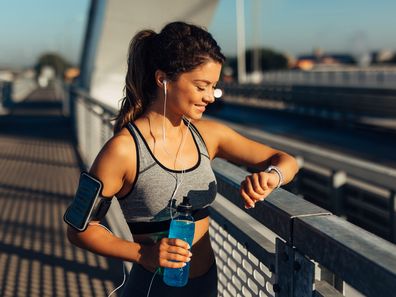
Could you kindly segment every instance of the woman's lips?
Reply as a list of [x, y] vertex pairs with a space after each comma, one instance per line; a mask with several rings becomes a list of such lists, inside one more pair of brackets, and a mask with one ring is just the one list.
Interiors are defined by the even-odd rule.
[[195, 105], [198, 110], [203, 113], [205, 111], [206, 107], [206, 105]]

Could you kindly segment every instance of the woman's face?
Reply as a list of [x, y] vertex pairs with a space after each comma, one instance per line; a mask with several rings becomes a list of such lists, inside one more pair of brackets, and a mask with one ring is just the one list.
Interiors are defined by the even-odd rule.
[[181, 74], [177, 80], [169, 83], [167, 97], [167, 108], [173, 113], [179, 116], [184, 116], [196, 120], [201, 118], [206, 106], [209, 104], [214, 102], [214, 90], [219, 79], [222, 65], [219, 63], [213, 61], [209, 61], [201, 65], [192, 71]]

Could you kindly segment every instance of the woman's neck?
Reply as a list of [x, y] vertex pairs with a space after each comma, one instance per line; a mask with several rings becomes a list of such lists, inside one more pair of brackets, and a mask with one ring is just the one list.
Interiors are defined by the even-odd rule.
[[168, 103], [164, 111], [164, 101], [156, 99], [151, 105], [143, 115], [143, 117], [150, 119], [151, 124], [156, 127], [160, 126], [164, 126], [168, 133], [168, 130], [171, 135], [174, 130], [174, 132], [179, 131], [182, 126], [183, 122], [183, 115], [174, 113], [173, 113]]
[[184, 130], [183, 116], [172, 116], [168, 114], [164, 116], [161, 112], [154, 110], [149, 110], [142, 115], [143, 118], [147, 118], [150, 127], [151, 133], [158, 134], [162, 135], [165, 131], [167, 137], [170, 138], [176, 137], [180, 137], [180, 131]]

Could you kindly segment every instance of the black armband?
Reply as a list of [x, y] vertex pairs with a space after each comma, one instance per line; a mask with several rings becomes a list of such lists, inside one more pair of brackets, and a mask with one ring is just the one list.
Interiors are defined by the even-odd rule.
[[103, 186], [101, 181], [84, 171], [80, 176], [79, 184], [74, 199], [67, 209], [64, 215], [64, 221], [79, 231], [84, 231], [87, 227], [89, 222], [93, 220], [101, 220], [106, 214], [111, 204], [111, 199], [102, 197], [101, 192]]
[[112, 199], [113, 198], [105, 198], [101, 196], [99, 196], [97, 200], [96, 204], [93, 209], [90, 217], [89, 221], [99, 221], [103, 219], [107, 213], [111, 205]]

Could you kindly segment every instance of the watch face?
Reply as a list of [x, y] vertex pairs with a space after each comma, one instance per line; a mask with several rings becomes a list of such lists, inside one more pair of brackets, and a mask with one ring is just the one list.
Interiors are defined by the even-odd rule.
[[75, 197], [73, 201], [67, 210], [65, 216], [65, 220], [75, 228], [80, 230], [84, 228], [89, 217], [96, 199], [98, 196], [101, 189], [101, 183], [93, 178], [86, 174], [82, 174], [80, 179], [78, 188]]

